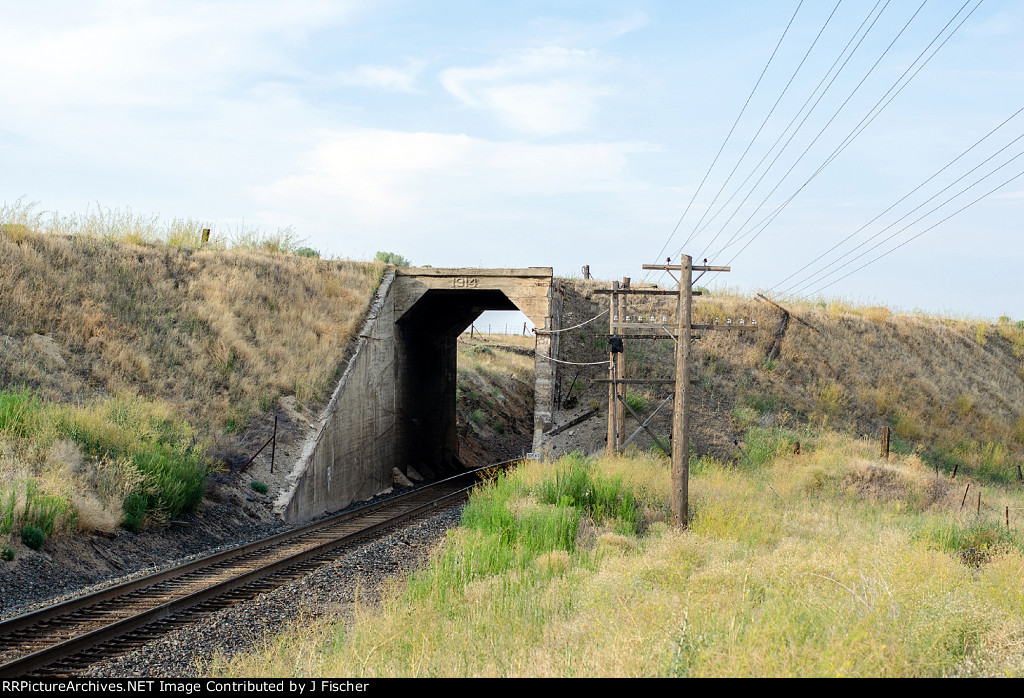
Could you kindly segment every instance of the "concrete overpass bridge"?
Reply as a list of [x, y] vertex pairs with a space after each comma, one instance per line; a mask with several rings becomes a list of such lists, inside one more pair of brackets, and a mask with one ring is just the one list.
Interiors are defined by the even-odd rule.
[[400, 268], [386, 275], [375, 297], [351, 358], [322, 416], [316, 435], [307, 442], [290, 476], [290, 485], [276, 502], [275, 510], [288, 521], [308, 519], [385, 491], [392, 485], [394, 467], [403, 472], [422, 464], [443, 472], [459, 467], [456, 421], [457, 337], [485, 310], [521, 310], [537, 327], [535, 389], [534, 446], [538, 448], [542, 432], [551, 427], [556, 364], [543, 358], [557, 355], [558, 335], [541, 332], [560, 327], [561, 299], [548, 266], [522, 269], [444, 268]]

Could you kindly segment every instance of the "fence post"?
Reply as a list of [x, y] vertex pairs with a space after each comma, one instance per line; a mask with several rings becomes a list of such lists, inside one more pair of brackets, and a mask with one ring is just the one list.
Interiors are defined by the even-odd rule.
[[272, 474], [274, 470], [274, 464], [276, 453], [276, 439], [278, 423], [278, 417], [279, 416], [275, 415], [274, 420], [274, 425], [272, 445], [272, 455], [270, 471]]
[[888, 460], [890, 448], [890, 426], [886, 426], [882, 428], [881, 443], [881, 457]]

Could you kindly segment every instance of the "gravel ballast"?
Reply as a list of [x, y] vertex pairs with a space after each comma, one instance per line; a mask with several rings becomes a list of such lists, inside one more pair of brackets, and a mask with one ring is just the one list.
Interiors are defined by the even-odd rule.
[[336, 560], [303, 577], [239, 605], [216, 612], [194, 623], [173, 631], [138, 648], [90, 667], [80, 674], [89, 677], [192, 677], [208, 675], [208, 660], [215, 655], [229, 656], [255, 648], [298, 621], [306, 622], [318, 618], [343, 622], [350, 617], [355, 601], [376, 603], [387, 581], [407, 575], [424, 564], [432, 550], [444, 539], [446, 532], [460, 522], [461, 507], [454, 507], [437, 513], [369, 542], [359, 544], [342, 552]]

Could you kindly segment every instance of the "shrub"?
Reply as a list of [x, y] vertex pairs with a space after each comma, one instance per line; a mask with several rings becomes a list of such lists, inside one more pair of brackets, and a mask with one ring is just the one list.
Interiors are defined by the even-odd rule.
[[37, 396], [27, 388], [23, 387], [0, 391], [0, 433], [12, 437], [27, 437], [35, 431], [42, 405]]
[[877, 324], [881, 324], [888, 320], [891, 315], [891, 311], [887, 308], [883, 307], [869, 307], [864, 310], [864, 317], [870, 321]]
[[956, 398], [954, 405], [958, 413], [963, 416], [967, 416], [974, 411], [975, 401], [973, 397], [965, 393]]
[[406, 258], [396, 253], [382, 251], [378, 251], [375, 256], [375, 261], [379, 261], [393, 266], [404, 267], [411, 266], [411, 262]]
[[906, 414], [898, 415], [894, 427], [895, 433], [902, 438], [912, 440], [918, 440], [922, 438], [924, 430], [920, 422], [910, 415]]
[[243, 224], [238, 227], [231, 241], [232, 246], [272, 254], [293, 254], [305, 243], [305, 238], [300, 237], [291, 226], [280, 228], [274, 233], [265, 232], [253, 227], [247, 227]]
[[21, 540], [24, 545], [34, 550], [40, 550], [45, 541], [46, 537], [43, 531], [37, 527], [31, 525], [27, 525], [22, 529], [21, 536]]
[[747, 406], [755, 410], [759, 413], [764, 413], [774, 409], [778, 406], [779, 401], [776, 396], [765, 394], [755, 394], [747, 396], [746, 401]]
[[123, 515], [121, 526], [130, 532], [137, 533], [142, 529], [144, 523], [146, 511], [149, 507], [149, 498], [145, 493], [137, 492], [126, 497], [122, 505]]
[[319, 251], [309, 247], [302, 247], [295, 250], [294, 254], [300, 257], [315, 258], [320, 259], [320, 253]]
[[34, 479], [29, 478], [26, 482], [26, 493], [25, 510], [22, 515], [22, 520], [32, 527], [41, 530], [45, 537], [51, 536], [59, 528], [74, 530], [77, 519], [77, 512], [66, 498], [60, 495], [42, 493]]
[[627, 390], [625, 396], [625, 403], [635, 412], [640, 413], [646, 409], [648, 405], [648, 400], [645, 395], [637, 391], [631, 390]]
[[14, 550], [10, 546], [4, 545], [0, 550], [0, 559], [7, 561], [13, 561], [14, 557]]
[[766, 465], [779, 455], [792, 451], [793, 445], [798, 439], [796, 435], [788, 430], [778, 429], [772, 430], [753, 427], [746, 432], [745, 438], [746, 448], [743, 452], [744, 460], [747, 465], [758, 467]]
[[987, 331], [989, 328], [989, 323], [985, 322], [980, 322], [975, 328], [975, 338], [978, 345], [983, 347], [986, 345], [987, 337]]
[[250, 484], [252, 489], [258, 493], [262, 494], [266, 494], [269, 490], [269, 486], [265, 483], [261, 481], [256, 480], [252, 480]]
[[917, 536], [935, 547], [950, 553], [956, 553], [966, 550], [986, 551], [1002, 544], [1021, 548], [1020, 536], [1014, 531], [1008, 531], [997, 523], [982, 521], [975, 521], [965, 524], [953, 521], [944, 522], [934, 521], [924, 527]]
[[15, 223], [9, 223], [7, 224], [0, 224], [0, 233], [10, 236], [13, 241], [20, 244], [33, 232], [29, 227], [23, 224]]
[[470, 416], [470, 419], [474, 422], [478, 424], [483, 424], [486, 420], [486, 416], [483, 411], [478, 409], [473, 411]]
[[815, 399], [816, 405], [821, 412], [827, 415], [839, 415], [846, 401], [845, 393], [841, 385], [834, 381], [819, 381], [815, 394]]
[[617, 519], [619, 533], [636, 534], [638, 520], [635, 497], [632, 491], [623, 487], [621, 477], [611, 478], [593, 477], [590, 472], [591, 462], [577, 452], [564, 458], [554, 476], [543, 481], [537, 486], [537, 497], [540, 502], [548, 504], [564, 504], [586, 511], [598, 524], [607, 519]]
[[15, 518], [15, 510], [17, 502], [17, 481], [15, 481], [9, 490], [4, 491], [0, 497], [0, 534], [5, 534], [13, 530]]

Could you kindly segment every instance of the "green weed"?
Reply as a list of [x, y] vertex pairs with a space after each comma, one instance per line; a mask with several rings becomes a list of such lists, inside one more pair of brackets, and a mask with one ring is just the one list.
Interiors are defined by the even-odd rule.
[[626, 404], [635, 412], [639, 414], [647, 409], [649, 402], [648, 397], [641, 392], [627, 389], [625, 396]]
[[752, 426], [745, 434], [745, 448], [740, 462], [745, 465], [757, 468], [764, 466], [781, 454], [791, 452], [795, 442], [799, 441], [798, 435], [788, 430], [782, 429], [765, 429]]
[[31, 525], [27, 525], [22, 529], [21, 536], [21, 540], [24, 545], [34, 550], [40, 550], [45, 541], [46, 537], [45, 533], [37, 527]]

